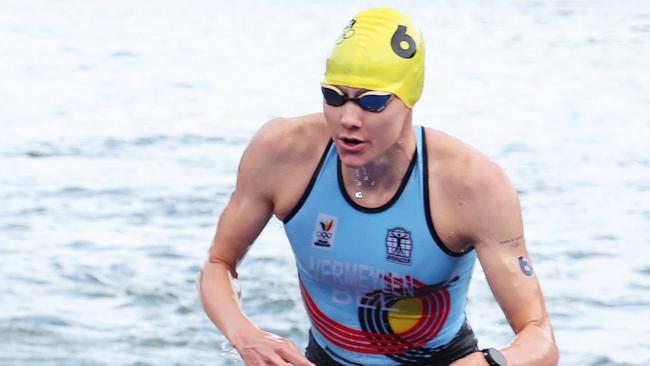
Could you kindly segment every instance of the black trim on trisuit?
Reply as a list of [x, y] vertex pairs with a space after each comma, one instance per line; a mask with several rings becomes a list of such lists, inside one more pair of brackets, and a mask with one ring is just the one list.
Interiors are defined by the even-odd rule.
[[342, 175], [342, 166], [337, 154], [337, 172], [339, 189], [345, 200], [356, 210], [366, 213], [379, 213], [384, 211], [391, 207], [398, 199], [401, 195], [407, 184], [412, 174], [413, 169], [417, 160], [417, 147], [414, 152], [410, 163], [399, 187], [395, 194], [388, 202], [381, 206], [374, 208], [370, 208], [359, 205], [350, 198], [346, 191]]
[[282, 221], [285, 225], [289, 222], [301, 208], [312, 190], [315, 183], [326, 158], [329, 152], [330, 148], [333, 143], [333, 139], [330, 139], [327, 144], [327, 145], [311, 178], [309, 183], [300, 199], [294, 208], [290, 212]]
[[422, 127], [422, 144], [423, 166], [423, 178], [424, 200], [424, 207], [427, 225], [432, 236], [437, 245], [447, 254], [454, 257], [459, 257], [471, 252], [474, 248], [472, 247], [464, 252], [455, 252], [446, 247], [446, 246], [438, 235], [432, 220], [429, 201], [429, 190], [428, 167], [427, 149], [425, 131], [424, 127]]

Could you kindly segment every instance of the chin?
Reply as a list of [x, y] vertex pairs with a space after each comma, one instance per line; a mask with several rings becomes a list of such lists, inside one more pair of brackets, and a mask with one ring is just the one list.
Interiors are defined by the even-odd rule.
[[356, 168], [365, 166], [368, 163], [369, 159], [363, 155], [340, 154], [339, 153], [339, 158], [341, 162], [342, 165], [349, 168]]
[[346, 147], [336, 144], [337, 153], [342, 164], [344, 166], [352, 168], [361, 167], [366, 165], [374, 158], [373, 154], [374, 150], [367, 145], [360, 149], [346, 149]]

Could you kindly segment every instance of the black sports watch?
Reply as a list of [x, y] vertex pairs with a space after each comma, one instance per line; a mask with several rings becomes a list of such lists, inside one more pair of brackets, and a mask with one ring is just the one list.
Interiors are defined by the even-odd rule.
[[507, 362], [505, 358], [502, 353], [498, 350], [494, 348], [488, 348], [486, 349], [482, 349], [481, 351], [489, 365], [492, 366], [507, 366]]

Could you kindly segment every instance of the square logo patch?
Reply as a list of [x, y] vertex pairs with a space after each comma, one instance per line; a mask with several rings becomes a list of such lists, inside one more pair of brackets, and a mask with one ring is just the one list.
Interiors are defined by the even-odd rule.
[[386, 251], [386, 260], [400, 264], [411, 265], [412, 245], [411, 232], [401, 227], [397, 227], [388, 229], [385, 241]]
[[336, 230], [338, 225], [338, 221], [337, 217], [321, 213], [320, 213], [316, 220], [315, 227], [312, 240], [312, 244], [317, 247], [322, 248], [331, 248], [334, 244]]

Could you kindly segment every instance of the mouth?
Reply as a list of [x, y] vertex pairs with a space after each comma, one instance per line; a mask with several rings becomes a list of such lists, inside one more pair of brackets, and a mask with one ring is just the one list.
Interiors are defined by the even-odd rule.
[[341, 141], [345, 144], [351, 146], [356, 146], [364, 142], [363, 140], [358, 139], [351, 137], [341, 137], [340, 140]]
[[367, 142], [363, 140], [357, 138], [351, 137], [339, 137], [338, 140], [339, 149], [343, 152], [351, 154], [356, 154], [361, 152], [367, 144]]

